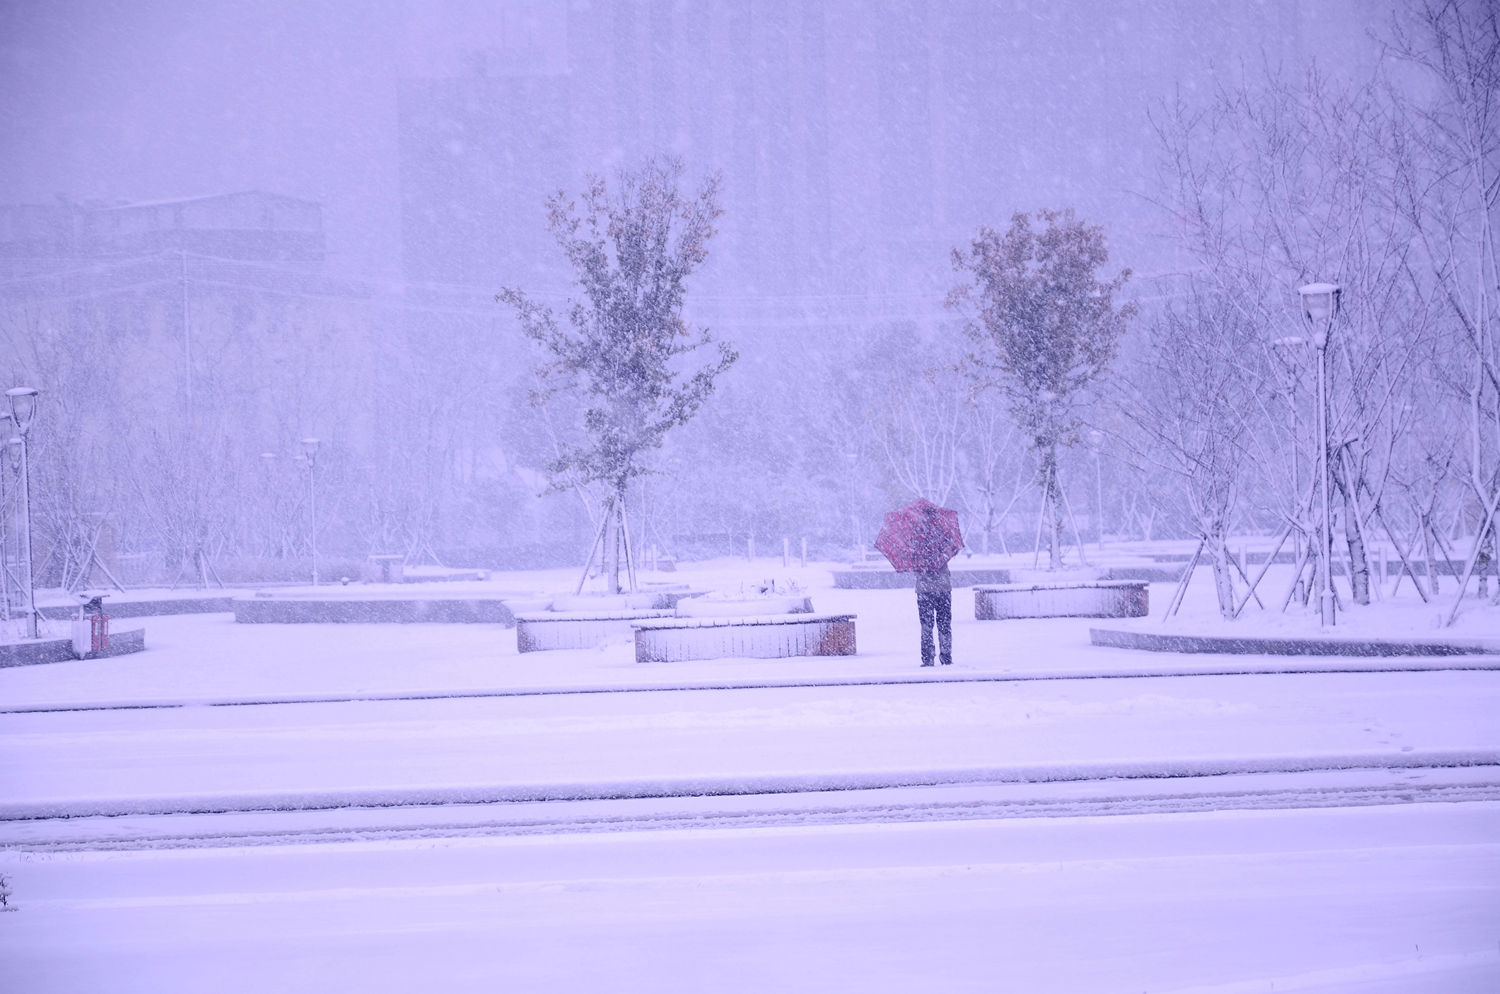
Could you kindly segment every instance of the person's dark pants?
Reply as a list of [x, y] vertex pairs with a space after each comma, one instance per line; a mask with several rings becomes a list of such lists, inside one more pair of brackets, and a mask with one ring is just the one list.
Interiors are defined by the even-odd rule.
[[934, 660], [934, 642], [933, 629], [935, 625], [941, 649], [941, 662], [945, 665], [952, 664], [952, 592], [936, 593], [917, 593], [917, 600], [921, 638], [921, 653], [923, 665], [932, 665]]

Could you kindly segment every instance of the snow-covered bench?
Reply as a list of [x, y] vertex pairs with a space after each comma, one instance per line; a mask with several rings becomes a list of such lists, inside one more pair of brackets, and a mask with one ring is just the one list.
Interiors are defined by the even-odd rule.
[[1148, 582], [1141, 580], [1097, 580], [1076, 582], [1015, 584], [974, 587], [975, 619], [980, 620], [997, 620], [1021, 618], [1077, 617], [1118, 618], [1146, 616], [1149, 612]]
[[612, 640], [630, 635], [635, 622], [649, 619], [672, 618], [675, 613], [669, 609], [627, 609], [592, 612], [578, 611], [532, 612], [516, 615], [517, 648], [520, 653], [558, 649], [591, 648]]
[[660, 662], [731, 657], [772, 658], [804, 656], [852, 655], [856, 653], [855, 614], [791, 614], [727, 617], [675, 618], [634, 621], [636, 662]]

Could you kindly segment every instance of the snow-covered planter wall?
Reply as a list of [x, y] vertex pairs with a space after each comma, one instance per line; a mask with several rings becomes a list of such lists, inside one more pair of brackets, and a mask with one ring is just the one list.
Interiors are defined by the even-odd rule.
[[592, 593], [553, 595], [548, 610], [555, 612], [593, 613], [620, 611], [661, 609], [670, 607], [657, 592], [637, 592], [633, 593], [609, 594]]
[[814, 611], [810, 597], [795, 594], [748, 597], [709, 594], [680, 600], [676, 606], [676, 616], [686, 618], [761, 616], [787, 614], [809, 614]]
[[[854, 564], [847, 569], [833, 570], [834, 587], [841, 589], [909, 589], [915, 587], [915, 573], [896, 573], [889, 565], [865, 564]], [[1002, 584], [1011, 582], [1012, 574], [1008, 568], [949, 565], [952, 582], [955, 587], [965, 587], [980, 584]]]
[[72, 638], [40, 638], [0, 644], [0, 667], [32, 665], [72, 661], [78, 659], [95, 659], [116, 656], [143, 651], [145, 647], [144, 629], [130, 629], [109, 632], [107, 647], [101, 650], [79, 652]]
[[235, 597], [232, 602], [236, 623], [487, 623], [511, 626], [515, 618], [502, 598], [482, 595], [449, 595], [445, 596], [392, 594], [344, 588], [324, 594], [273, 594], [261, 591], [250, 597]]
[[1069, 583], [1012, 584], [976, 587], [974, 591], [975, 615], [976, 620], [998, 620], [1020, 618], [1080, 617], [1112, 618], [1141, 617], [1149, 614], [1149, 590], [1145, 581], [1118, 580]]
[[621, 610], [587, 612], [579, 611], [540, 612], [521, 614], [516, 616], [517, 648], [520, 653], [559, 649], [592, 648], [613, 640], [630, 636], [633, 622], [650, 619], [673, 617], [673, 611], [666, 609], [619, 609]]
[[855, 615], [782, 614], [753, 617], [721, 618], [679, 618], [634, 623], [637, 662], [661, 662], [732, 657], [771, 658], [802, 656], [852, 655], [856, 653]]

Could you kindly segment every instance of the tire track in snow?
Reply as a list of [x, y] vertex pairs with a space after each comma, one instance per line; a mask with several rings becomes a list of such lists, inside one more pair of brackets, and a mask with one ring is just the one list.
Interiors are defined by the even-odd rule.
[[[105, 851], [282, 845], [560, 834], [761, 828], [878, 823], [1187, 814], [1216, 811], [1272, 810], [1500, 801], [1500, 766], [1433, 770], [1308, 770], [1261, 784], [1252, 778], [1199, 777], [1145, 784], [1106, 780], [1067, 782], [1067, 792], [1035, 792], [1038, 786], [1056, 788], [1057, 784], [987, 784], [971, 787], [954, 797], [950, 788], [892, 788], [798, 794], [734, 794], [540, 802], [495, 801], [465, 804], [401, 804], [377, 808], [347, 807], [332, 810], [46, 819], [0, 824], [0, 848], [31, 852]], [[1431, 783], [1411, 779], [1431, 772], [1437, 774]]]

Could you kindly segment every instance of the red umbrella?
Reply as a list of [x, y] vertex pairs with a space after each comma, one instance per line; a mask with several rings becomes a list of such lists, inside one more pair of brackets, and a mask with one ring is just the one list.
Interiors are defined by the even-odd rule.
[[950, 559], [963, 549], [964, 544], [956, 511], [935, 504], [923, 497], [910, 504], [885, 514], [883, 525], [874, 545], [891, 563], [897, 572], [934, 572], [943, 570]]

